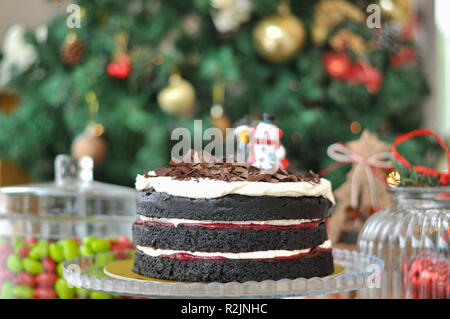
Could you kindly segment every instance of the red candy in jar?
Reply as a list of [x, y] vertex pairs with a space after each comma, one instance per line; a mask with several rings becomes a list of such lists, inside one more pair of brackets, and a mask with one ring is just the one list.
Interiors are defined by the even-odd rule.
[[424, 257], [417, 257], [411, 264], [405, 281], [409, 282], [408, 287], [412, 298], [417, 299], [450, 299], [450, 281], [448, 277], [450, 269], [450, 260], [438, 258], [431, 254], [424, 254]]
[[119, 242], [115, 244], [111, 248], [113, 252], [115, 252], [118, 259], [124, 259], [127, 257], [127, 253], [126, 251], [129, 247], [129, 245], [127, 244], [121, 243]]
[[2, 268], [4, 269], [0, 269], [0, 282], [2, 282], [10, 279], [13, 278], [14, 274], [12, 271], [7, 268]]
[[42, 265], [45, 272], [56, 272], [57, 265], [56, 264], [54, 260], [49, 257], [46, 257], [42, 259]]
[[18, 253], [19, 257], [23, 259], [24, 258], [28, 257], [31, 249], [32, 248], [28, 246], [24, 246], [20, 248]]
[[36, 281], [34, 276], [32, 274], [25, 272], [19, 272], [13, 279], [13, 284], [16, 285], [21, 285], [30, 287], [34, 287], [36, 285]]
[[118, 237], [117, 242], [125, 245], [130, 246], [131, 244], [131, 242], [127, 236], [123, 235], [122, 235]]
[[[62, 292], [57, 292], [56, 285], [61, 276], [61, 270], [58, 270], [61, 266], [63, 262], [69, 258], [83, 258], [83, 265], [88, 265], [91, 259], [80, 252], [83, 245], [88, 254], [93, 254], [99, 251], [103, 252], [114, 251], [116, 258], [128, 258], [127, 249], [133, 246], [129, 238], [125, 236], [119, 236], [121, 237], [105, 239], [93, 237], [87, 237], [82, 239], [74, 238], [64, 238], [57, 240], [36, 239], [35, 237], [19, 237], [5, 240], [0, 243], [0, 290], [6, 282], [9, 286], [0, 294], [0, 298], [15, 298], [26, 299], [33, 298], [37, 299], [70, 298], [78, 298], [75, 293], [73, 296], [66, 295]], [[14, 259], [8, 265], [7, 261], [10, 257]], [[90, 294], [85, 294], [87, 298], [91, 297]], [[105, 293], [105, 297], [112, 297]], [[69, 247], [69, 243], [73, 245]]]
[[36, 237], [32, 236], [26, 236], [24, 239], [24, 243], [29, 244], [36, 244], [38, 243], [38, 239]]
[[53, 286], [59, 277], [56, 273], [44, 272], [45, 273], [38, 274], [36, 277], [36, 281], [37, 285], [42, 286]]
[[14, 249], [9, 243], [5, 242], [6, 243], [0, 244], [0, 256], [8, 256], [10, 254], [14, 253]]
[[57, 297], [57, 293], [56, 292], [53, 288], [49, 287], [39, 287], [34, 290], [34, 295], [36, 299], [53, 299]]

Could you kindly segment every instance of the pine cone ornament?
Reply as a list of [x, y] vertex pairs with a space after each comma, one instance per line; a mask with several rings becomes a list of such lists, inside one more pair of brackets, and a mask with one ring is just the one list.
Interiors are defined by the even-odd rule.
[[401, 32], [400, 28], [397, 24], [390, 22], [383, 24], [382, 28], [376, 30], [375, 37], [375, 45], [380, 48], [390, 51], [392, 53], [396, 53], [400, 48], [402, 40], [401, 39]]
[[79, 63], [83, 57], [85, 49], [85, 46], [83, 42], [79, 41], [76, 37], [68, 36], [67, 40], [65, 42], [61, 48], [61, 52], [60, 50], [62, 60], [67, 64], [71, 66], [73, 66]]

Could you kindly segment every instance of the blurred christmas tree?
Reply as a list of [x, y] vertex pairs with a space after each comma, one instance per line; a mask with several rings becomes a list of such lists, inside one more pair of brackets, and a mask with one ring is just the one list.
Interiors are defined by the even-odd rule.
[[[147, 1], [79, 0], [80, 28], [69, 29], [66, 24], [69, 14], [64, 12], [46, 27], [27, 32], [24, 40], [18, 31], [5, 41], [0, 70], [0, 86], [14, 90], [20, 97], [20, 105], [11, 112], [0, 112], [0, 158], [12, 160], [29, 170], [36, 179], [51, 178], [53, 158], [60, 153], [70, 153], [72, 144], [74, 153], [93, 152], [97, 158], [96, 179], [131, 186], [137, 172], [168, 163], [171, 145], [170, 134], [174, 127], [193, 127], [193, 117], [206, 120], [204, 127], [214, 124], [222, 128], [248, 115], [257, 119], [263, 111], [275, 114], [284, 134], [282, 141], [286, 147], [292, 170], [311, 169], [318, 171], [332, 162], [325, 154], [329, 144], [358, 138], [362, 129], [370, 129], [389, 142], [398, 134], [419, 127], [422, 120], [420, 105], [428, 90], [418, 63], [411, 30], [415, 20], [406, 1], [392, 1], [391, 12], [381, 11], [382, 27], [371, 29], [366, 25], [368, 1], [347, 1], [343, 0], [303, 1], [242, 0]], [[213, 108], [212, 86], [222, 82], [225, 89], [223, 108]], [[336, 170], [331, 180], [341, 182], [346, 171]], [[411, 148], [421, 149], [421, 144], [410, 144]]]

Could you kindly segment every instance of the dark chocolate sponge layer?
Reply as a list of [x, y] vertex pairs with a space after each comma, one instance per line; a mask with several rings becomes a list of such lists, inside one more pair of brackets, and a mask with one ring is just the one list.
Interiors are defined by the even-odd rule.
[[275, 261], [249, 260], [196, 260], [182, 261], [169, 258], [153, 257], [142, 254], [137, 248], [133, 268], [133, 272], [149, 277], [169, 280], [193, 282], [229, 282], [236, 281], [240, 282], [251, 281], [276, 280], [285, 278], [292, 279], [302, 277], [307, 278], [325, 276], [333, 273], [334, 269], [332, 252], [321, 252], [310, 256], [294, 259]]
[[217, 252], [237, 252], [271, 250], [288, 250], [309, 248], [318, 246], [327, 240], [327, 232], [325, 223], [323, 222], [315, 228], [309, 229], [273, 229], [265, 230], [243, 229], [210, 229], [199, 227], [178, 225], [178, 227], [168, 226], [152, 226], [133, 224], [133, 242], [141, 246], [168, 249], [192, 251]]
[[311, 197], [307, 196], [299, 197], [250, 196], [235, 194], [227, 195], [219, 198], [205, 199], [197, 199], [175, 196], [162, 192], [157, 192], [152, 189], [144, 191], [140, 191], [138, 195], [137, 204], [137, 213], [141, 215], [152, 217], [179, 218], [201, 220], [221, 220], [225, 221], [287, 219], [312, 218], [323, 218], [331, 216], [332, 203], [327, 199], [323, 197]]

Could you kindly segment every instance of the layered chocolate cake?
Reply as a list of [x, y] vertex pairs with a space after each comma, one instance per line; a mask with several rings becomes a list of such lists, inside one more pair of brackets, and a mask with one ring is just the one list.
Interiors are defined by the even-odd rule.
[[286, 278], [324, 276], [333, 273], [333, 261], [330, 242], [327, 237], [325, 221], [330, 215], [334, 201], [330, 182], [315, 175], [301, 176], [280, 168], [274, 173], [268, 173], [245, 163], [188, 163], [172, 161], [170, 166], [160, 168], [137, 177], [136, 187], [139, 192], [137, 206], [138, 217], [133, 226], [133, 241], [137, 245], [133, 271], [144, 276], [177, 281], [218, 282], [276, 280]]

